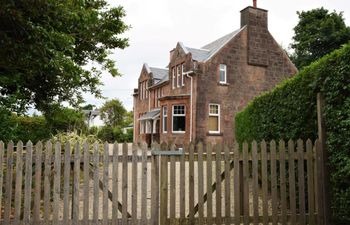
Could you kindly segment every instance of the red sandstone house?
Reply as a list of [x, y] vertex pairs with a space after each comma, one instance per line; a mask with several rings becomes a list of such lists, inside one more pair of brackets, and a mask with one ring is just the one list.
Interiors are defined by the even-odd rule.
[[143, 65], [138, 81], [138, 88], [134, 90], [134, 142], [140, 142], [144, 141], [150, 144], [154, 141], [160, 142], [167, 141], [172, 141], [178, 146], [191, 142], [201, 141], [215, 143], [219, 141], [230, 143], [234, 142], [234, 119], [236, 112], [240, 111], [253, 98], [263, 92], [270, 90], [283, 80], [292, 76], [297, 72], [296, 68], [268, 31], [268, 14], [266, 10], [254, 7], [247, 7], [241, 11], [241, 28], [230, 33], [200, 48], [187, 47], [179, 41], [174, 49], [170, 51], [170, 61], [167, 68], [158, 68], [150, 67], [146, 64]]

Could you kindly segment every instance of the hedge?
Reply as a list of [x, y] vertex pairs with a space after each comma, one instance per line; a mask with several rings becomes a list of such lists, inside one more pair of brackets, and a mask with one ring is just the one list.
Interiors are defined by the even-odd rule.
[[288, 139], [309, 138], [313, 140], [317, 139], [317, 121], [316, 98], [317, 92], [322, 92], [325, 98], [326, 104], [324, 111], [326, 123], [327, 142], [331, 171], [332, 213], [338, 224], [350, 224], [350, 43], [342, 48], [333, 52], [308, 66], [292, 78], [279, 85], [271, 91], [263, 94], [251, 101], [245, 109], [237, 114], [235, 118], [235, 132], [237, 141], [239, 142], [255, 140]]

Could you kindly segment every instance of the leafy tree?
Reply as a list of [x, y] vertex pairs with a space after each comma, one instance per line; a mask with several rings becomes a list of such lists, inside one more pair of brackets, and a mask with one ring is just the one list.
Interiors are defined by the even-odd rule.
[[83, 106], [80, 108], [83, 110], [93, 110], [96, 106], [92, 104], [88, 104]]
[[112, 127], [108, 125], [101, 127], [98, 132], [97, 135], [98, 138], [104, 142], [106, 141], [111, 143], [114, 142], [115, 142], [116, 138]]
[[113, 100], [106, 101], [102, 107], [100, 109], [100, 116], [106, 125], [113, 127], [119, 126], [123, 126], [124, 124], [124, 120], [127, 112], [123, 105], [122, 104], [118, 99], [111, 99]]
[[26, 142], [30, 140], [31, 141], [35, 143], [36, 142], [41, 140], [41, 141], [49, 139], [52, 134], [51, 133], [48, 128], [48, 125], [46, 120], [44, 116], [35, 116], [37, 115], [29, 116], [25, 116], [22, 115], [18, 116], [13, 116], [13, 120], [17, 123], [15, 135], [14, 134], [13, 140], [17, 142], [21, 140], [21, 141]]
[[295, 33], [291, 47], [294, 51], [291, 58], [295, 65], [300, 69], [327, 54], [339, 48], [350, 40], [350, 28], [346, 26], [342, 13], [330, 12], [322, 7], [308, 11], [297, 12], [299, 17], [299, 21], [297, 25], [294, 29]]
[[[119, 48], [123, 49], [128, 46], [128, 39], [119, 36], [129, 28], [122, 20], [125, 15], [125, 10], [120, 6], [111, 9], [105, 0], [89, 0], [83, 1], [61, 0], [38, 0], [34, 1], [22, 0], [2, 0], [0, 6], [0, 105], [4, 105], [12, 111], [25, 112], [28, 106], [33, 106], [43, 112], [49, 110], [51, 104], [59, 104], [64, 101], [76, 106], [82, 101], [82, 92], [89, 92], [98, 97], [102, 97], [99, 88], [101, 84], [100, 77], [102, 71], [106, 70], [113, 76], [120, 75], [116, 69], [114, 61], [109, 58], [112, 49]], [[98, 68], [90, 66], [98, 64]]]
[[50, 107], [50, 111], [45, 112], [45, 117], [47, 121], [49, 128], [49, 130], [53, 133], [57, 133], [58, 131], [65, 132], [69, 132], [77, 130], [82, 131], [86, 131], [87, 129], [85, 122], [85, 117], [83, 113], [81, 111], [69, 108], [58, 106], [60, 105], [57, 105]]
[[6, 109], [4, 107], [0, 106], [0, 141], [8, 141], [13, 139], [15, 134], [16, 127], [16, 123], [13, 119], [14, 115], [12, 115], [12, 113]]
[[127, 126], [133, 123], [134, 116], [133, 111], [130, 111], [126, 113], [124, 120], [124, 126]]

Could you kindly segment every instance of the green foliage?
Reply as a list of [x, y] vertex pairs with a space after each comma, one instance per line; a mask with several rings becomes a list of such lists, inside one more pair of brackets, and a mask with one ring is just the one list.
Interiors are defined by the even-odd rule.
[[41, 140], [45, 140], [49, 139], [51, 134], [48, 130], [48, 125], [46, 119], [42, 116], [16, 116], [18, 117], [14, 117], [14, 119], [17, 125], [14, 140], [18, 141], [20, 140], [24, 142], [25, 143], [30, 140], [34, 143]]
[[124, 120], [127, 114], [127, 112], [122, 103], [122, 102], [117, 99], [111, 99], [113, 100], [106, 101], [102, 107], [100, 109], [100, 116], [101, 118], [107, 126], [113, 126], [111, 127], [120, 126], [124, 126]]
[[126, 130], [126, 133], [124, 133], [122, 128], [120, 127], [118, 127], [104, 126], [100, 128], [97, 134], [97, 137], [103, 141], [105, 142], [106, 141], [111, 143], [116, 142], [122, 143], [125, 142], [132, 142], [133, 140], [133, 129], [130, 129]]
[[350, 28], [346, 26], [342, 13], [330, 12], [322, 7], [308, 11], [297, 12], [300, 21], [294, 29], [295, 33], [291, 47], [295, 51], [291, 56], [293, 63], [300, 69], [327, 54], [339, 48], [350, 40]]
[[12, 119], [13, 115], [9, 111], [4, 108], [0, 106], [0, 140], [7, 142], [8, 141], [13, 139], [16, 127], [16, 122]]
[[[102, 96], [99, 89], [101, 83], [100, 78], [101, 72], [106, 70], [113, 76], [119, 75], [114, 62], [110, 59], [111, 51], [116, 48], [123, 49], [128, 46], [128, 39], [119, 36], [129, 28], [122, 20], [125, 15], [125, 10], [120, 6], [111, 9], [105, 0], [74, 1], [68, 0], [59, 1], [55, 0], [36, 1], [20, 0], [5, 0], [1, 2], [0, 13], [0, 104], [5, 106], [12, 111], [25, 112], [28, 106], [34, 105], [36, 109], [45, 112], [51, 104], [59, 104], [65, 101], [76, 107], [82, 100], [82, 92], [89, 92], [98, 97]], [[97, 68], [88, 68], [91, 62], [99, 64]]]
[[294, 77], [286, 81], [274, 89], [274, 90], [254, 99], [243, 111], [237, 114], [235, 119], [236, 131], [236, 137], [239, 142], [255, 140], [259, 141], [263, 139], [269, 140], [274, 139], [295, 139], [300, 138], [305, 139], [309, 138], [313, 139], [317, 139], [317, 125], [316, 94], [321, 91], [325, 97], [326, 105], [324, 110], [326, 121], [327, 142], [331, 171], [331, 184], [333, 196], [332, 208], [334, 217], [338, 220], [338, 224], [349, 224], [350, 220], [350, 146], [349, 138], [350, 132], [350, 43], [341, 49], [333, 52], [307, 67]]
[[[81, 147], [85, 144], [83, 143], [88, 143], [90, 152], [93, 153], [94, 149], [93, 147], [94, 143], [98, 143], [99, 145], [99, 151], [103, 151], [102, 145], [103, 145], [102, 141], [98, 139], [95, 135], [89, 135], [79, 134], [76, 131], [72, 132], [60, 132], [50, 138], [53, 143], [58, 142], [62, 143], [62, 145], [63, 145], [68, 142], [71, 144], [71, 152], [75, 151], [74, 150], [74, 146], [78, 143], [80, 146], [81, 152], [83, 152], [83, 148]], [[66, 148], [62, 147], [62, 152], [64, 152]]]
[[87, 129], [85, 122], [85, 118], [84, 114], [80, 111], [74, 109], [58, 106], [60, 105], [54, 105], [56, 106], [51, 106], [49, 110], [45, 113], [45, 117], [48, 123], [49, 130], [53, 133], [57, 133], [59, 131], [71, 132], [77, 130], [81, 132], [85, 132]]
[[97, 134], [97, 137], [102, 140], [105, 141], [112, 143], [115, 142], [116, 139], [114, 134], [113, 132], [113, 128], [110, 126], [104, 126], [100, 128]]
[[51, 134], [48, 130], [47, 122], [43, 116], [24, 116], [22, 115], [18, 116], [14, 113], [7, 111], [6, 109], [0, 108], [0, 140], [7, 142], [11, 140], [15, 142], [20, 140], [24, 142], [24, 143], [30, 140], [35, 143], [40, 140], [45, 140], [49, 138]]

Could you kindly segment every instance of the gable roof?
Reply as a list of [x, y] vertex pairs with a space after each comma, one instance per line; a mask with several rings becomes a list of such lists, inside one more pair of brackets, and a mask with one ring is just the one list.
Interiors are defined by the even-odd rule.
[[164, 77], [168, 75], [168, 69], [160, 68], [153, 67], [149, 67], [154, 79], [160, 80], [164, 78]]
[[200, 62], [204, 62], [208, 60], [214, 55], [222, 48], [231, 40], [245, 28], [245, 26], [228, 34], [204, 46], [198, 49], [196, 48], [186, 47], [181, 44], [181, 47], [185, 48], [185, 50], [186, 50], [192, 54], [192, 59]]

